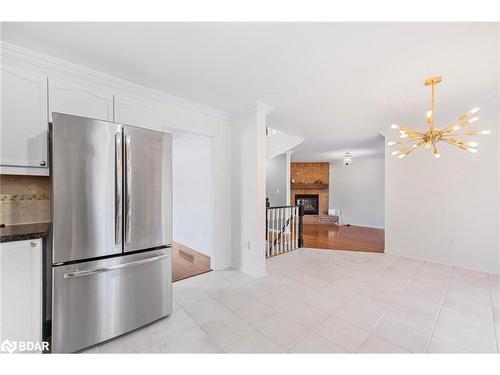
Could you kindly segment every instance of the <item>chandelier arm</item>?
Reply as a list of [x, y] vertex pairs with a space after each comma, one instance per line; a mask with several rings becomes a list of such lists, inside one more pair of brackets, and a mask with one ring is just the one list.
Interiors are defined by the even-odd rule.
[[423, 135], [417, 135], [415, 136], [403, 138], [400, 138], [394, 141], [400, 141], [400, 143], [406, 142], [413, 141], [421, 139], [425, 138], [424, 137]]
[[460, 122], [457, 120], [447, 125], [444, 129], [440, 130], [440, 135], [443, 135], [452, 132], [453, 130], [452, 128], [458, 124]]
[[446, 143], [458, 146], [460, 146], [460, 142], [464, 142], [460, 140], [452, 140], [441, 138], [441, 142], [442, 141]]
[[480, 135], [479, 133], [475, 134], [463, 133], [449, 133], [445, 135], [442, 135], [440, 139], [445, 139], [442, 137], [446, 137], [453, 136], [451, 137], [458, 136], [476, 136]]
[[422, 141], [415, 144], [415, 147], [413, 146], [406, 147], [400, 150], [400, 153], [403, 153], [408, 154], [417, 148], [421, 146], [426, 142], [424, 141]]
[[412, 130], [411, 129], [409, 133], [406, 133], [411, 137], [422, 137], [426, 134], [424, 133], [419, 132]]
[[[432, 142], [432, 145], [433, 153], [435, 156], [438, 155], [439, 155], [435, 142]], [[440, 156], [436, 156], [438, 157]]]
[[457, 140], [454, 135], [450, 135], [446, 137], [444, 136], [440, 137], [440, 140], [446, 142], [453, 142], [457, 141]]
[[405, 152], [406, 154], [407, 155], [423, 145], [425, 142], [422, 141], [422, 142], [416, 144], [416, 147], [411, 147]]
[[462, 128], [468, 125], [469, 116], [468, 113], [465, 113], [462, 115], [457, 119], [449, 124], [443, 129], [440, 132], [440, 134], [443, 134], [452, 132], [454, 126], [458, 125]]
[[[420, 141], [420, 143], [424, 143], [423, 141], [423, 137], [420, 137], [416, 138], [410, 138], [400, 139], [392, 141], [388, 141], [388, 142], [387, 146], [390, 147], [396, 146], [400, 147], [404, 147], [398, 151], [400, 151], [408, 147], [409, 146], [408, 143], [409, 142], [411, 141], [412, 143], [416, 141]], [[392, 144], [388, 144], [392, 142], [395, 142]]]
[[408, 136], [416, 135], [423, 136], [424, 136], [424, 133], [418, 132], [414, 130], [404, 127], [400, 127], [400, 131], [404, 131], [403, 132], [408, 134]]

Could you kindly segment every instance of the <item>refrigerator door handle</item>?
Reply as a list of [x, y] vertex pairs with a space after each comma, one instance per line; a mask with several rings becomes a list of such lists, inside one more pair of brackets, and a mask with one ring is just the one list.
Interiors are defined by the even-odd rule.
[[134, 266], [152, 262], [168, 257], [169, 253], [160, 253], [158, 255], [144, 259], [122, 264], [118, 264], [113, 266], [88, 270], [71, 272], [64, 274], [64, 278], [73, 278], [78, 277], [89, 276], [105, 272], [109, 272], [115, 270], [122, 269]]
[[131, 232], [130, 228], [131, 224], [131, 218], [132, 214], [131, 209], [131, 193], [132, 171], [131, 153], [130, 144], [130, 135], [126, 135], [125, 138], [125, 174], [125, 195], [126, 193], [125, 202], [125, 242], [130, 244], [131, 238]]
[[123, 200], [122, 193], [123, 167], [122, 162], [122, 133], [118, 131], [115, 135], [115, 244], [120, 244], [122, 240], [122, 213], [123, 209], [122, 204]]

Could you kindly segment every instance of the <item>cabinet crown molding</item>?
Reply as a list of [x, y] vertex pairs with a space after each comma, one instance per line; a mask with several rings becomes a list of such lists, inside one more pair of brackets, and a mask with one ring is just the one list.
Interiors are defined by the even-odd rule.
[[124, 79], [116, 77], [103, 73], [47, 55], [6, 42], [0, 40], [0, 56], [32, 65], [51, 71], [68, 75], [77, 78], [87, 80], [91, 80], [101, 85], [106, 85], [128, 93], [153, 99], [182, 107], [186, 109], [224, 120], [229, 120], [230, 116], [227, 112], [216, 109], [185, 99], [157, 90], [130, 82]]

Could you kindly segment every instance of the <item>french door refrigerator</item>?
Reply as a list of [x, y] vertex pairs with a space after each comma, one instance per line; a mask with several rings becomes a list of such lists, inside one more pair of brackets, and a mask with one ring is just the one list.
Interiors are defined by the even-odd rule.
[[170, 314], [172, 306], [171, 298], [172, 172], [172, 137], [168, 134], [126, 125], [63, 114], [54, 113], [50, 131], [52, 198], [52, 222], [49, 244], [51, 249], [50, 326], [51, 352], [74, 352], [128, 332]]

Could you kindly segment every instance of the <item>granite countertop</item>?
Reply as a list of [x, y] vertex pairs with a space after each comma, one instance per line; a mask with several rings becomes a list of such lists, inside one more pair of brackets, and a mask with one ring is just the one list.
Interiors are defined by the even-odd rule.
[[36, 239], [45, 237], [49, 228], [50, 222], [44, 223], [19, 224], [13, 225], [0, 225], [0, 242], [6, 242], [28, 240], [32, 239]]

